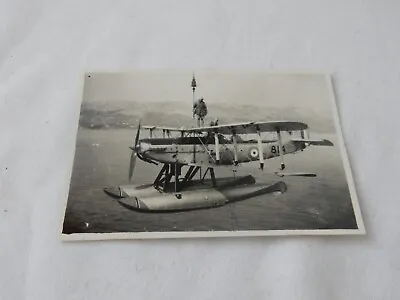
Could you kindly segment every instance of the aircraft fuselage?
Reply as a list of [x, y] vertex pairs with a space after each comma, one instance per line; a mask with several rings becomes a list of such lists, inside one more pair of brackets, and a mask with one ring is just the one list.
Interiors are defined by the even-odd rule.
[[[180, 138], [143, 139], [140, 142], [141, 155], [145, 158], [163, 163], [182, 164], [194, 164], [204, 166], [213, 166], [217, 165], [216, 150], [214, 138], [198, 137], [184, 137]], [[282, 150], [283, 155], [295, 153], [302, 150], [306, 147], [304, 142], [293, 141], [289, 139], [280, 146], [278, 140], [264, 140], [261, 147], [264, 160], [280, 156]], [[237, 163], [243, 163], [260, 160], [258, 141], [253, 140], [247, 141], [241, 140], [236, 142], [236, 159]], [[220, 137], [219, 142], [219, 155], [220, 157], [218, 165], [232, 165], [235, 160], [235, 144], [230, 140]]]

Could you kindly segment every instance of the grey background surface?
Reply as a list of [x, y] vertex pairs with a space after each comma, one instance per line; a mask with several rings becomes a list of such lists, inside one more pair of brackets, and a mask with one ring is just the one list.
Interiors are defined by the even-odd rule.
[[[1, 1], [0, 67], [0, 238], [0, 299], [260, 299], [396, 299], [400, 291], [398, 280], [400, 274], [397, 177], [399, 163], [398, 112], [400, 74], [399, 1], [243, 1], [81, 1], [38, 1]], [[259, 238], [68, 243], [62, 243], [59, 235], [72, 164], [79, 105], [81, 72], [92, 69], [161, 68], [323, 69], [333, 72], [341, 119], [367, 232], [364, 237], [323, 237]]]

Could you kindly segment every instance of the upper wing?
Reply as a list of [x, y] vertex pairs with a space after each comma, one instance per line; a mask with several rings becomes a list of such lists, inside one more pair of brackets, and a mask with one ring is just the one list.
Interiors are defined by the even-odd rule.
[[183, 132], [188, 131], [188, 128], [183, 128], [185, 127], [180, 128], [174, 127], [154, 126], [142, 126], [142, 129], [151, 130], [162, 130], [172, 132]]
[[273, 121], [269, 122], [248, 122], [229, 124], [223, 125], [200, 127], [190, 128], [180, 127], [182, 128], [172, 127], [148, 126], [143, 126], [142, 129], [153, 130], [162, 130], [172, 132], [213, 132], [217, 132], [221, 134], [248, 134], [257, 133], [258, 131], [263, 132], [289, 131], [304, 130], [308, 128], [307, 124], [301, 122], [287, 121]]
[[221, 134], [233, 134], [231, 133], [240, 134], [248, 134], [257, 133], [258, 131], [263, 132], [289, 131], [303, 130], [308, 129], [308, 125], [304, 123], [300, 122], [288, 121], [273, 121], [269, 122], [248, 122], [233, 124], [203, 127], [193, 128], [184, 131], [200, 132], [217, 132]]

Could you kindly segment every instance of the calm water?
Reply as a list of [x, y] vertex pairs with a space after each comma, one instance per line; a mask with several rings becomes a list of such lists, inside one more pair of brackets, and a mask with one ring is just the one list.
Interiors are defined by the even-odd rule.
[[[305, 229], [357, 229], [350, 197], [339, 152], [337, 147], [310, 147], [300, 154], [284, 156], [288, 171], [316, 172], [317, 177], [311, 178], [293, 177], [284, 179], [288, 186], [288, 191], [281, 195], [265, 195], [213, 209], [174, 213], [149, 214], [128, 210], [120, 206], [116, 201], [105, 194], [102, 189], [109, 186], [115, 186], [128, 183], [128, 167], [130, 152], [128, 147], [132, 144], [136, 130], [101, 130], [79, 129], [76, 154], [64, 225], [64, 233], [93, 232], [91, 233], [118, 232], [160, 231], [242, 230]], [[238, 170], [237, 175], [253, 174], [259, 182], [273, 182], [281, 179], [265, 172], [275, 172], [279, 165], [279, 159], [267, 161], [264, 172], [259, 171], [257, 162], [245, 165]], [[153, 181], [161, 167], [144, 163], [138, 159], [132, 183], [147, 183]], [[216, 176], [232, 176], [232, 171], [216, 169]], [[337, 142], [331, 134], [323, 136], [335, 143]]]

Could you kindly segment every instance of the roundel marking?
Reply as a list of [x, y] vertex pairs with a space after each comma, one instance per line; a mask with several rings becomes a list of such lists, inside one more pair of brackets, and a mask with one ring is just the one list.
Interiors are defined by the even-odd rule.
[[254, 148], [253, 147], [250, 151], [250, 154], [252, 158], [257, 158], [258, 156], [258, 149]]

